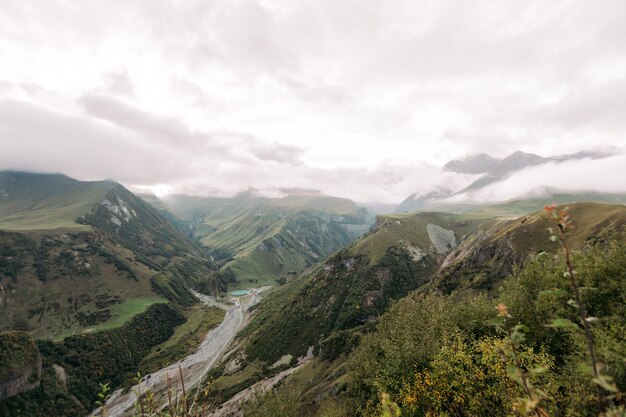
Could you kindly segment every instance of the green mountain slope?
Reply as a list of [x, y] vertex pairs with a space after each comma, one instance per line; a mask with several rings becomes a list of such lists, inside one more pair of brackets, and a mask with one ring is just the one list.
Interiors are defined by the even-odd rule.
[[542, 209], [546, 202], [555, 202], [560, 205], [573, 204], [579, 202], [594, 202], [625, 205], [626, 201], [626, 194], [579, 190], [564, 190], [543, 186], [539, 186], [529, 193], [500, 203], [472, 202], [451, 202], [444, 199], [432, 199], [417, 206], [400, 208], [396, 212], [423, 211], [436, 211], [462, 213], [474, 213], [479, 215], [501, 217], [518, 217]]
[[371, 232], [347, 248], [335, 254], [298, 282], [285, 288], [268, 302], [248, 329], [251, 334], [251, 341], [247, 349], [247, 356], [271, 362], [288, 353], [296, 356], [305, 354], [309, 346], [317, 346], [320, 341], [335, 331], [350, 329], [375, 320], [395, 300], [426, 284], [436, 272], [448, 252], [470, 235], [494, 223], [493, 219], [480, 216], [443, 213], [420, 213], [416, 214], [379, 216]]
[[224, 264], [224, 270], [230, 271], [243, 287], [272, 283], [276, 278], [298, 273], [348, 244], [369, 229], [371, 222], [366, 210], [358, 208], [351, 200], [324, 196], [316, 193], [301, 193], [280, 198], [266, 198], [244, 193], [232, 198], [207, 198], [180, 196], [171, 196], [164, 200], [177, 216], [194, 224], [194, 235], [208, 248], [215, 259]]
[[[556, 253], [559, 248], [558, 243], [548, 240], [547, 229], [553, 226], [541, 211], [511, 220], [499, 222], [482, 233], [472, 236], [448, 255], [436, 277], [430, 283], [431, 287], [446, 293], [461, 289], [492, 290], [505, 277], [511, 274], [515, 267], [522, 267], [525, 261], [530, 255], [544, 253]], [[597, 203], [577, 203], [568, 205], [571, 215], [576, 221], [576, 226], [569, 236], [570, 244], [574, 247], [580, 247], [585, 244], [606, 239], [616, 230], [621, 230], [626, 222], [626, 206]]]
[[91, 182], [81, 182], [60, 174], [47, 175], [8, 171], [0, 172], [0, 229], [7, 230], [66, 230], [70, 231], [89, 230], [89, 226], [77, 224], [76, 220], [79, 216], [89, 212], [97, 201], [101, 201], [112, 186], [112, 182], [105, 181]]
[[[495, 334], [484, 322], [495, 314], [496, 288], [505, 288], [506, 302], [519, 308], [530, 303], [529, 295], [558, 286], [554, 279], [562, 279], [562, 260], [554, 258], [559, 246], [549, 240], [549, 223], [541, 211], [512, 220], [475, 214], [427, 213], [380, 216], [371, 232], [317, 266], [308, 274], [280, 288], [265, 301], [242, 336], [242, 369], [237, 374], [217, 376], [218, 385], [234, 379], [239, 381], [261, 366], [266, 374], [272, 374], [273, 364], [283, 357], [293, 364], [313, 346], [316, 357], [286, 382], [278, 392], [269, 396], [264, 407], [297, 395], [291, 403], [295, 414], [327, 415], [314, 412], [322, 404], [344, 410], [335, 415], [375, 415], [381, 387], [399, 394], [402, 380], [412, 380], [414, 367], [426, 365], [445, 343], [449, 329], [476, 337]], [[579, 203], [569, 206], [576, 227], [567, 238], [573, 249], [589, 251], [587, 263], [601, 252], [605, 263], [589, 263], [584, 271], [602, 270], [614, 278], [609, 289], [600, 276], [589, 276], [605, 295], [588, 295], [595, 300], [593, 311], [599, 314], [616, 314], [623, 309], [617, 301], [623, 296], [616, 290], [621, 272], [610, 268], [625, 264], [625, 257], [612, 261], [623, 248], [616, 247], [604, 255], [606, 248], [622, 240], [626, 222], [626, 206], [592, 203]], [[535, 340], [549, 341], [551, 352], [562, 362], [564, 352], [577, 348], [578, 344], [563, 345], [566, 341], [554, 337], [542, 323], [537, 322]], [[518, 289], [512, 277], [523, 274], [525, 289]], [[607, 333], [605, 341], [613, 349], [621, 343]], [[551, 304], [545, 307], [533, 307], [545, 315], [555, 307]], [[571, 314], [571, 307], [565, 306], [564, 311]], [[603, 299], [612, 300], [605, 307]], [[250, 410], [261, 406], [255, 402]], [[530, 314], [527, 319], [538, 320]], [[566, 279], [561, 285], [567, 288]]]
[[110, 181], [82, 182], [60, 175], [1, 172], [0, 177], [0, 220], [0, 307], [3, 312], [0, 330], [16, 329], [30, 332], [33, 336], [61, 338], [70, 334], [119, 326], [152, 304], [170, 301], [184, 305], [196, 302], [188, 288], [192, 286], [218, 292], [226, 286], [216, 267], [197, 245], [177, 230], [151, 206], [118, 184]]
[[626, 194], [597, 192], [593, 191], [570, 191], [554, 189], [549, 187], [540, 187], [533, 192], [538, 195], [515, 199], [498, 204], [475, 207], [471, 210], [477, 214], [499, 216], [508, 216], [517, 217], [540, 209], [548, 202], [554, 202], [560, 205], [564, 205], [573, 204], [579, 202], [592, 202], [622, 205], [626, 204]]

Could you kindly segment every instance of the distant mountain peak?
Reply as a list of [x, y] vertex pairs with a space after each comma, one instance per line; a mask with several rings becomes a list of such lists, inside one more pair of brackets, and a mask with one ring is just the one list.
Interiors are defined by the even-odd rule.
[[450, 161], [443, 166], [444, 170], [458, 173], [471, 174], [480, 174], [488, 172], [496, 166], [499, 160], [485, 153], [480, 153], [473, 155], [469, 155], [463, 158]]
[[451, 160], [443, 166], [444, 170], [458, 173], [471, 174], [502, 174], [509, 171], [519, 169], [526, 166], [535, 165], [549, 160], [549, 158], [544, 158], [538, 155], [517, 150], [504, 158], [499, 159], [484, 153], [474, 155], [470, 155], [459, 159]]
[[[466, 193], [473, 193], [490, 185], [501, 181], [519, 171], [547, 163], [558, 164], [570, 161], [585, 159], [600, 159], [609, 157], [620, 153], [620, 149], [614, 148], [600, 150], [589, 150], [566, 154], [544, 157], [536, 154], [518, 150], [503, 158], [496, 158], [484, 153], [475, 154], [452, 160], [445, 164], [443, 168], [446, 172], [443, 178], [446, 183], [455, 184], [454, 179], [458, 179], [457, 184], [466, 184], [460, 187], [445, 187], [440, 183], [412, 194], [400, 203], [396, 211], [401, 213], [413, 211], [437, 205], [446, 204], [445, 199], [449, 197]], [[548, 187], [543, 186], [533, 190], [532, 195], [542, 196], [551, 194], [557, 191]], [[465, 183], [467, 179], [461, 177], [470, 177], [471, 183]]]

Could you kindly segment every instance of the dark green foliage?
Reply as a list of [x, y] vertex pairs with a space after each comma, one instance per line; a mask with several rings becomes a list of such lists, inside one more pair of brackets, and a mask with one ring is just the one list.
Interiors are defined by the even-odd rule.
[[118, 258], [115, 258], [114, 263], [114, 264], [118, 271], [122, 271], [128, 274], [128, 277], [131, 278], [136, 281], [137, 280], [137, 276], [135, 273], [125, 262]]
[[25, 252], [34, 250], [34, 246], [32, 241], [19, 233], [4, 232], [0, 231], [0, 273], [9, 277], [13, 283], [17, 282], [17, 277], [20, 270], [26, 266], [24, 255]]
[[[474, 415], [508, 415], [512, 399], [523, 394], [516, 385], [506, 389], [501, 385], [507, 378], [498, 383], [488, 377], [498, 375], [498, 360], [491, 363], [491, 375], [485, 368], [485, 346], [502, 344], [495, 337], [494, 329], [485, 322], [496, 315], [493, 307], [499, 303], [507, 304], [512, 323], [522, 323], [528, 327], [523, 348], [535, 361], [551, 363], [544, 379], [536, 380], [533, 385], [549, 395], [542, 403], [552, 415], [593, 416], [598, 414], [594, 403], [595, 389], [589, 378], [582, 370], [589, 363], [582, 330], [555, 329], [545, 325], [560, 317], [577, 324], [577, 310], [568, 305], [568, 281], [563, 277], [564, 265], [561, 256], [541, 255], [528, 261], [523, 269], [505, 280], [496, 300], [489, 300], [485, 295], [455, 294], [445, 296], [414, 294], [401, 300], [382, 316], [376, 332], [364, 336], [350, 365], [351, 383], [349, 397], [359, 400], [362, 415], [375, 415], [379, 393], [388, 391], [403, 409], [403, 416], [420, 416], [430, 410], [421, 402], [422, 412], [414, 412], [415, 394], [406, 394], [407, 383], [420, 395], [432, 395], [432, 406], [447, 408], [441, 401], [460, 401], [458, 397], [444, 399], [436, 396], [461, 378], [468, 377], [463, 388], [455, 388], [455, 393], [472, 392], [494, 395], [508, 405], [470, 410], [466, 404], [465, 412]], [[574, 263], [581, 286], [585, 286], [584, 301], [593, 317], [592, 330], [600, 359], [605, 366], [604, 370], [623, 390], [626, 385], [625, 344], [624, 331], [626, 323], [624, 274], [626, 270], [626, 244], [621, 239], [575, 252]], [[466, 351], [462, 354], [444, 343], [452, 335], [461, 335]], [[455, 368], [454, 362], [466, 357], [473, 363], [474, 371], [480, 373], [480, 378], [468, 372], [468, 368]]]
[[189, 288], [193, 288], [202, 293], [213, 294], [225, 291], [227, 282], [217, 270], [213, 264], [201, 260], [191, 259], [187, 259], [178, 262], [168, 268], [163, 272], [156, 275], [151, 278], [151, 283], [154, 291], [162, 295], [170, 301], [185, 306], [190, 306], [198, 301], [192, 293]]
[[44, 357], [41, 381], [40, 385], [36, 388], [30, 391], [0, 402], [0, 417], [84, 417], [92, 407], [86, 408], [76, 400], [76, 398], [69, 394], [64, 383], [58, 379], [51, 362]]
[[92, 212], [82, 217], [80, 221], [104, 231], [115, 237], [120, 243], [134, 251], [150, 257], [181, 255], [191, 249], [190, 241], [174, 228], [147, 203], [116, 183], [106, 195], [106, 200], [111, 204], [121, 206], [122, 204], [133, 214], [117, 213], [118, 217], [127, 217], [129, 221], [121, 219], [123, 226], [119, 226], [110, 220], [114, 214], [105, 204], [97, 204]]
[[16, 284], [19, 272], [26, 266], [26, 258], [25, 253], [34, 251], [34, 243], [21, 234], [17, 233], [6, 232], [0, 231], [0, 275], [5, 275], [11, 278], [12, 282]]
[[353, 349], [357, 347], [360, 341], [360, 336], [357, 331], [351, 330], [341, 330], [332, 333], [329, 337], [320, 342], [319, 353], [321, 358], [325, 360], [333, 361], [343, 355], [347, 355], [351, 353]]
[[96, 399], [100, 381], [110, 382], [112, 387], [117, 387], [134, 373], [142, 359], [150, 352], [151, 348], [168, 339], [173, 334], [174, 328], [186, 320], [175, 308], [165, 304], [154, 304], [143, 313], [139, 314], [121, 327], [96, 333], [68, 337], [60, 344], [42, 341], [38, 345], [43, 355], [51, 361], [64, 367], [68, 375], [68, 389], [88, 410]]
[[243, 413], [245, 417], [268, 417], [272, 416], [291, 417], [299, 417], [303, 415], [302, 412], [303, 408], [299, 401], [298, 393], [294, 390], [286, 389], [279, 392], [272, 391], [263, 396], [259, 396], [246, 404], [243, 409]]
[[27, 333], [14, 331], [0, 333], [0, 384], [21, 373], [24, 369], [36, 367], [39, 358], [39, 354], [35, 342]]
[[369, 259], [363, 255], [350, 255], [346, 252], [341, 252], [328, 260], [309, 277], [294, 288], [286, 288], [284, 292], [268, 302], [246, 331], [251, 332], [258, 328], [263, 330], [253, 334], [247, 349], [249, 357], [262, 359], [272, 363], [287, 352], [299, 356], [304, 355], [310, 346], [316, 346], [323, 337], [336, 330], [349, 329], [362, 325], [376, 319], [395, 300], [424, 284], [428, 276], [434, 272], [437, 263], [429, 255], [416, 262], [404, 248], [390, 247], [377, 265], [369, 265]]
[[216, 307], [211, 307], [204, 305], [188, 309], [182, 311], [186, 318], [185, 324], [177, 330], [183, 331], [182, 333], [160, 345], [147, 356], [139, 365], [138, 370], [142, 375], [146, 375], [156, 371], [168, 365], [184, 358], [190, 354], [196, 352], [209, 331], [215, 328], [223, 321], [225, 314], [224, 310]]

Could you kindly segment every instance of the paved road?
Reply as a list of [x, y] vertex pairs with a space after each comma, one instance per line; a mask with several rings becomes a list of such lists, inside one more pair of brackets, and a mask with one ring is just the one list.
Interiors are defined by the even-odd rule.
[[[233, 299], [233, 305], [228, 306], [225, 317], [220, 325], [208, 332], [204, 340], [197, 351], [181, 360], [144, 377], [140, 385], [141, 393], [149, 389], [155, 393], [155, 398], [161, 398], [164, 402], [167, 389], [167, 381], [168, 375], [173, 385], [179, 381], [179, 363], [182, 370], [186, 390], [190, 389], [200, 382], [206, 374], [216, 363], [243, 325], [246, 310], [257, 302], [260, 290], [253, 289], [250, 295]], [[136, 384], [130, 392], [122, 393], [121, 389], [114, 392], [106, 403], [108, 417], [124, 417], [129, 415], [137, 398], [134, 392], [139, 388]], [[97, 409], [90, 416], [97, 415]], [[209, 303], [203, 296], [202, 301]], [[216, 301], [212, 300], [211, 304]]]

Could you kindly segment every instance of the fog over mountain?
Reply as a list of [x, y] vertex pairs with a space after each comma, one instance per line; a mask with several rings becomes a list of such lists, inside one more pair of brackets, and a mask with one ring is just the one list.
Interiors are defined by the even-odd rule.
[[300, 417], [521, 416], [626, 417], [626, 39], [626, 1], [510, 0], [0, 0], [0, 417], [170, 416], [199, 417]]
[[[411, 194], [464, 185], [470, 178], [451, 174], [449, 161], [480, 152], [499, 160], [517, 151], [546, 156], [610, 149], [615, 155], [605, 159], [579, 158], [574, 161], [547, 162], [466, 196], [470, 199], [499, 199], [540, 185], [626, 191], [623, 150], [626, 145], [626, 63], [625, 59], [626, 5], [616, 0], [604, 5], [530, 1], [514, 7], [496, 2], [391, 1], [299, 2], [241, 0], [233, 2], [165, 2], [154, 8], [151, 2], [81, 2], [79, 6], [58, 2], [23, 1], [0, 7], [0, 169], [60, 172], [82, 180], [112, 178], [133, 189], [151, 192], [230, 196], [251, 188], [265, 195], [280, 195], [283, 188], [313, 189], [363, 202], [398, 203]], [[485, 157], [476, 164], [491, 165], [495, 160]], [[474, 166], [461, 175], [479, 175]]]
[[626, 161], [625, 155], [614, 150], [600, 151], [583, 151], [572, 154], [559, 155], [548, 157], [518, 151], [504, 158], [499, 159], [486, 154], [480, 154], [466, 157], [448, 162], [444, 167], [439, 183], [432, 187], [418, 189], [399, 205], [398, 211], [403, 212], [450, 205], [504, 202], [508, 200], [532, 197], [543, 197], [549, 199], [553, 193], [581, 193], [591, 191], [610, 193], [619, 193], [626, 189], [626, 181], [620, 176], [614, 176]]

